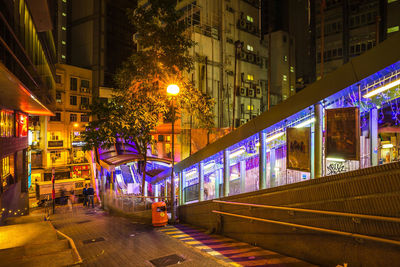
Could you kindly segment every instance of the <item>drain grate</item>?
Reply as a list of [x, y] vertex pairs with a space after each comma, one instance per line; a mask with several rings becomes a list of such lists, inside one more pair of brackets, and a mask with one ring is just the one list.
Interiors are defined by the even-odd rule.
[[102, 237], [98, 237], [96, 238], [85, 240], [82, 241], [84, 245], [85, 244], [95, 243], [98, 242], [104, 241], [106, 240]]
[[168, 256], [167, 256], [151, 260], [150, 261], [154, 266], [159, 267], [167, 266], [176, 264], [184, 261], [185, 259], [175, 254], [173, 254]]

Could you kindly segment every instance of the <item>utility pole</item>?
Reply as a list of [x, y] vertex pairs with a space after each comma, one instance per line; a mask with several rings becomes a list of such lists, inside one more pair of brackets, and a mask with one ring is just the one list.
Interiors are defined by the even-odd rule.
[[239, 39], [234, 43], [235, 47], [235, 52], [234, 73], [234, 77], [233, 96], [233, 101], [232, 124], [232, 132], [235, 128], [235, 109], [236, 105], [237, 83], [237, 64], [238, 50], [239, 52], [242, 47], [242, 44]]

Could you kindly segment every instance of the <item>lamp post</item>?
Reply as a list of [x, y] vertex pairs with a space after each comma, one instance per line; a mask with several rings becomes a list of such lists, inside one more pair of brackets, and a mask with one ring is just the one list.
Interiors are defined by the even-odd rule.
[[167, 94], [172, 96], [171, 97], [171, 101], [172, 121], [172, 158], [171, 179], [171, 222], [175, 224], [175, 191], [174, 172], [174, 128], [175, 118], [174, 101], [174, 97], [178, 95], [180, 89], [178, 88], [180, 87], [175, 84], [169, 84], [167, 88]]

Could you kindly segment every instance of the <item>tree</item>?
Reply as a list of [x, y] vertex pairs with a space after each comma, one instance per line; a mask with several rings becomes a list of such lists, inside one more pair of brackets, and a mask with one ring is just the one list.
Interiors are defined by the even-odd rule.
[[[180, 93], [176, 100], [176, 108], [183, 114], [191, 114], [196, 117], [202, 126], [211, 129], [213, 125], [213, 117], [212, 108], [214, 104], [213, 100], [194, 87], [192, 83], [187, 80], [183, 74], [190, 71], [194, 60], [188, 54], [188, 49], [194, 44], [185, 33], [185, 25], [179, 22], [180, 14], [175, 10], [176, 0], [149, 0], [150, 5], [139, 7], [134, 10], [129, 10], [128, 15], [133, 26], [137, 31], [135, 37], [138, 48], [123, 64], [117, 72], [115, 79], [117, 87], [116, 94], [109, 106], [101, 106], [104, 110], [93, 109], [98, 115], [99, 121], [94, 121], [90, 123], [84, 140], [90, 145], [102, 147], [107, 146], [118, 137], [128, 142], [133, 142], [137, 148], [139, 154], [143, 157], [145, 167], [147, 161], [147, 150], [152, 141], [152, 132], [160, 122], [160, 115], [165, 117], [169, 110], [171, 99], [166, 96], [166, 85], [173, 83], [180, 87]], [[107, 135], [97, 139], [95, 130], [101, 126], [106, 128], [100, 133]], [[145, 182], [145, 168], [144, 166], [142, 181], [143, 186]], [[108, 118], [115, 120], [111, 122], [104, 121]], [[141, 192], [144, 194], [144, 185]]]

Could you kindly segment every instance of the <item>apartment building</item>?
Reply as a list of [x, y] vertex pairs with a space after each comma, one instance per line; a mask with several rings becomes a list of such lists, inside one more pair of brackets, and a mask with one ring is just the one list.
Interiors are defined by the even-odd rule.
[[87, 69], [64, 64], [56, 64], [56, 108], [54, 112], [55, 116], [36, 121], [33, 125], [33, 150], [37, 151], [34, 161], [34, 168], [32, 172], [32, 176], [36, 181], [50, 180], [52, 167], [55, 169], [55, 175], [57, 179], [76, 178], [90, 178], [91, 176], [89, 164], [82, 149], [84, 143], [81, 137], [81, 133], [90, 120], [89, 111], [89, 106], [92, 102], [92, 71]]
[[[348, 61], [353, 57], [357, 56], [372, 48], [378, 43], [382, 41], [399, 31], [400, 21], [400, 1], [396, 0], [326, 0], [322, 18], [324, 26], [324, 37], [322, 41], [321, 24], [321, 1], [316, 1], [316, 5], [315, 9], [317, 14], [316, 19], [316, 53], [317, 59], [316, 68], [317, 76], [321, 78], [321, 73], [322, 69], [324, 73], [329, 73]], [[323, 68], [321, 66], [321, 48], [322, 44], [324, 48], [323, 57]]]

